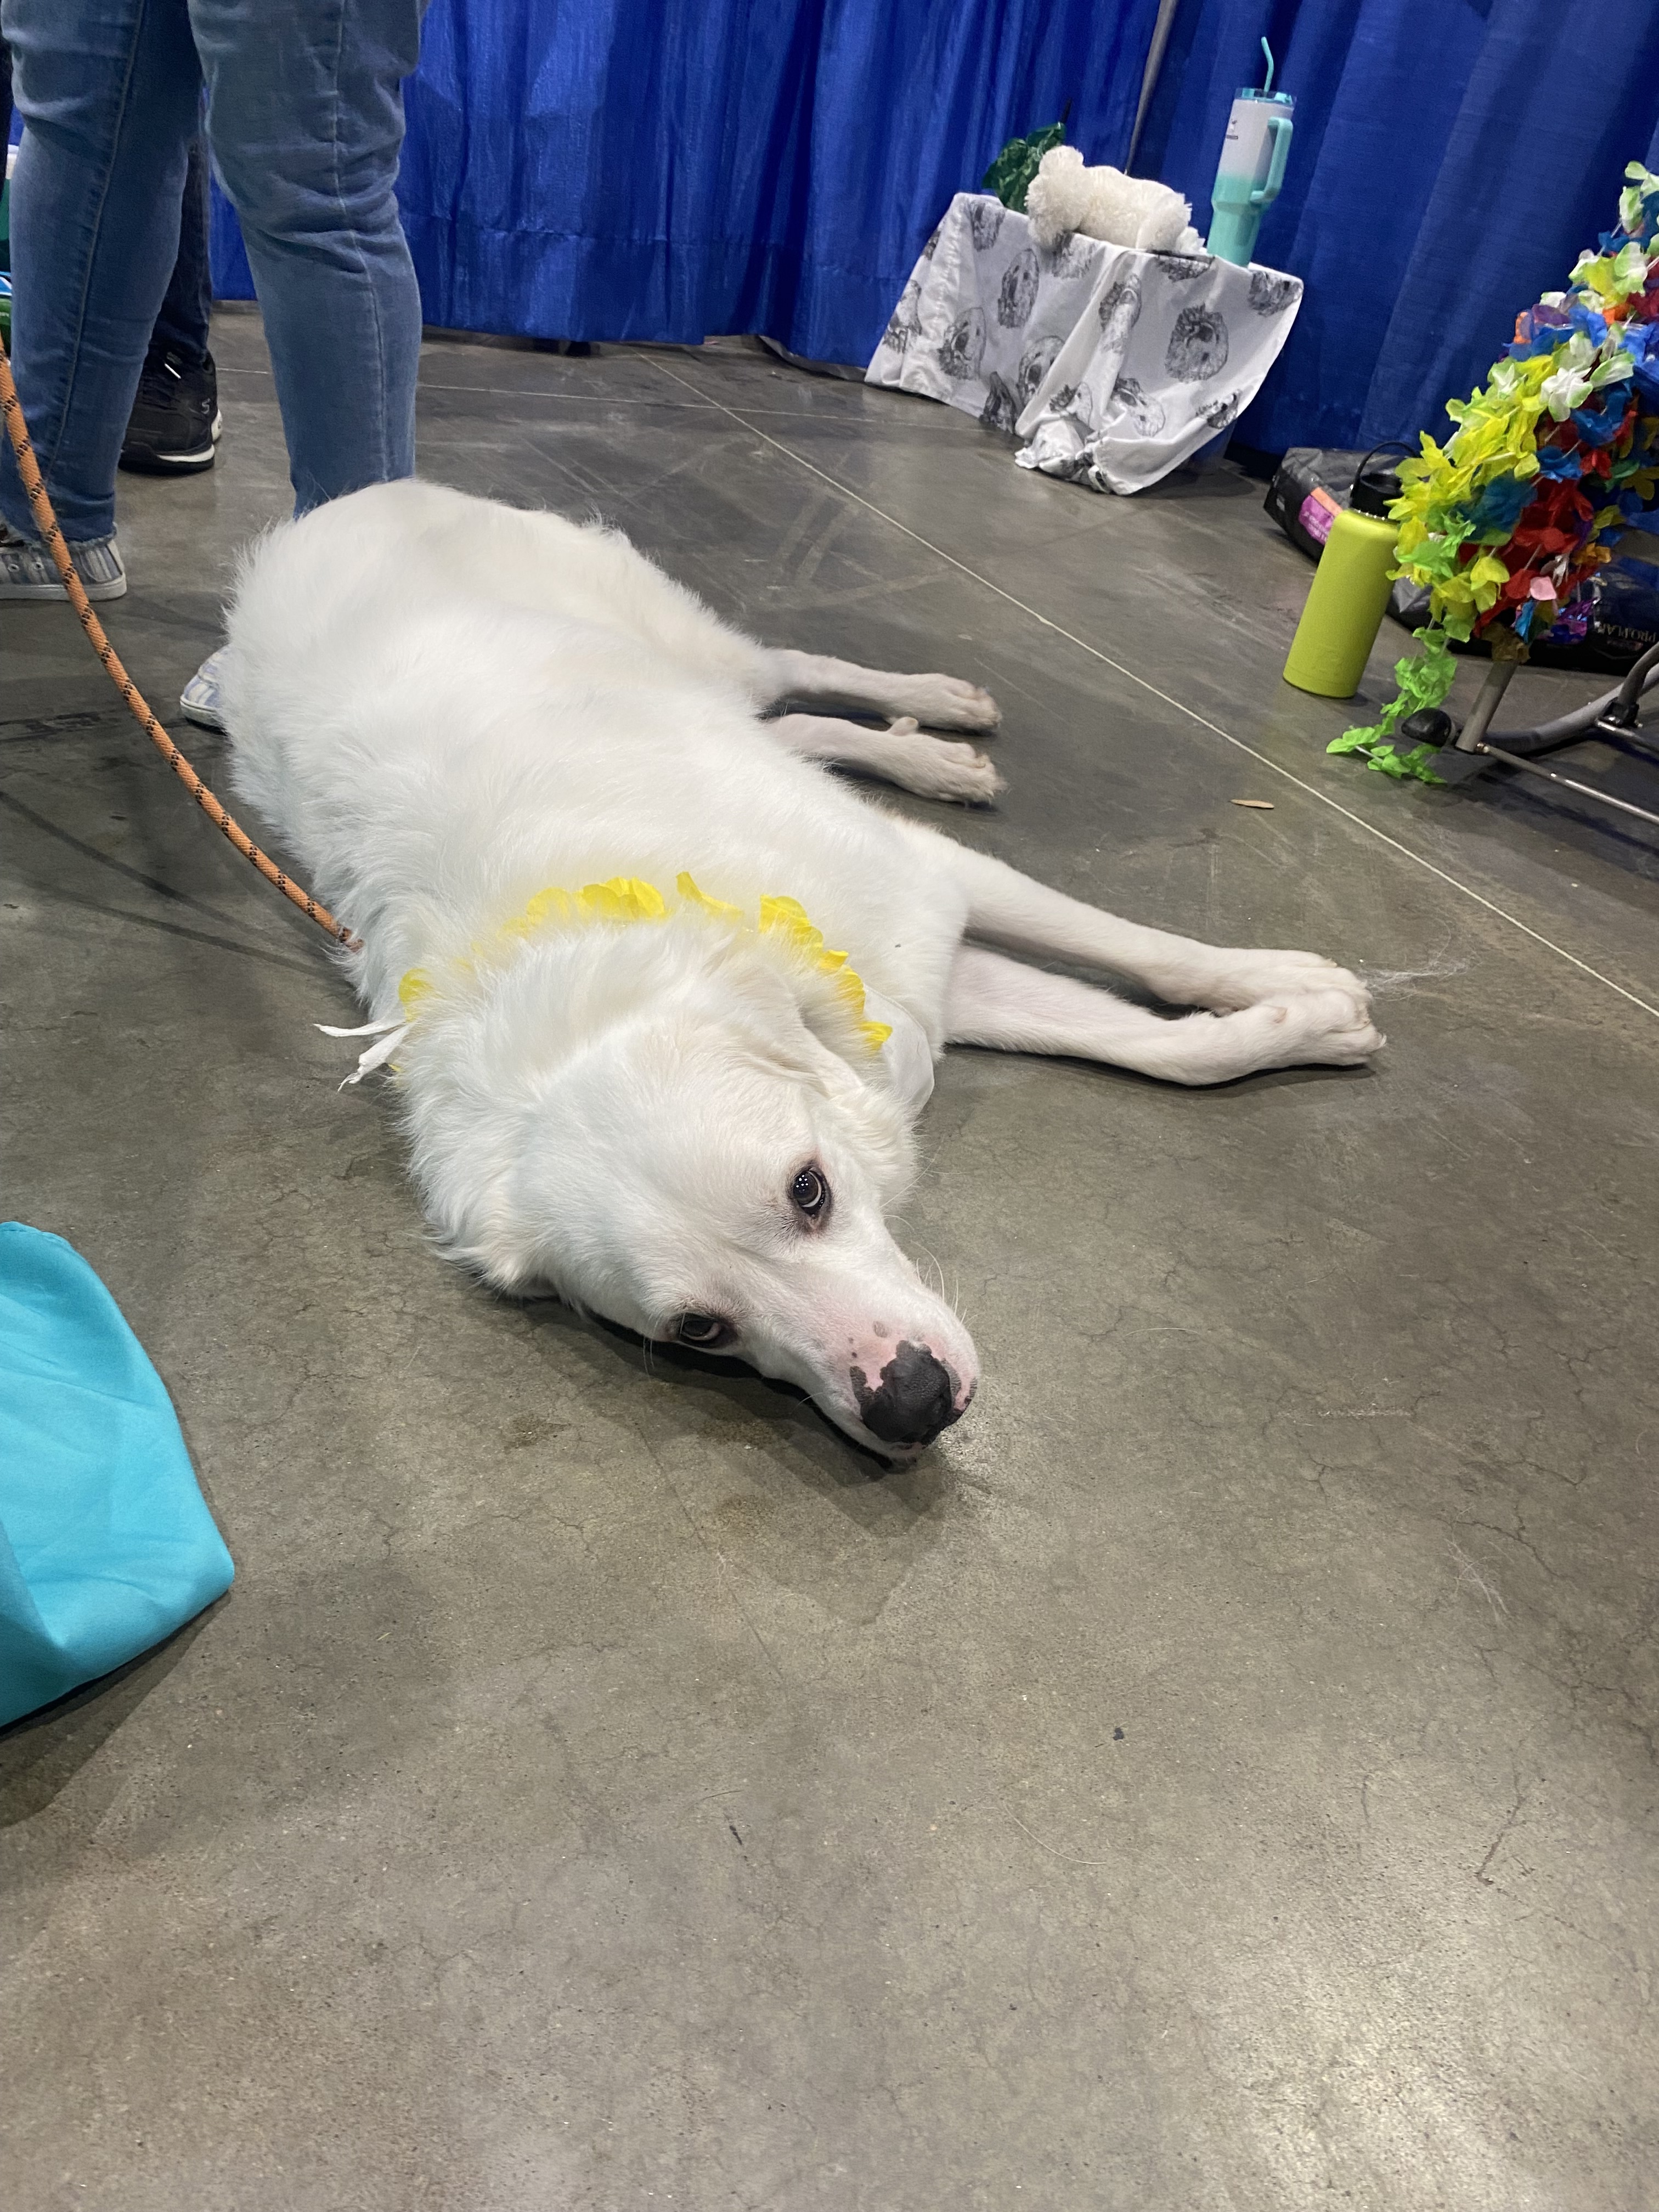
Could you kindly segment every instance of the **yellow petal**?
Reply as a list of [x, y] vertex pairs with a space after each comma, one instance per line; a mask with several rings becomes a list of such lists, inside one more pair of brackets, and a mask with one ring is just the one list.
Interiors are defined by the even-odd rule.
[[742, 909], [734, 904], [713, 899], [702, 891], [688, 872], [683, 872], [677, 877], [676, 889], [682, 899], [708, 913], [713, 917], [739, 927], [744, 922]]
[[583, 919], [619, 922], [663, 919], [666, 913], [666, 903], [654, 886], [641, 879], [621, 877], [585, 886], [576, 898], [577, 909]]

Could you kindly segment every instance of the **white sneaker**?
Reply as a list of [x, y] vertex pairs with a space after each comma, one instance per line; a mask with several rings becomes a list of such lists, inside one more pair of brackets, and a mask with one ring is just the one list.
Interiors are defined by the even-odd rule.
[[216, 652], [204, 660], [179, 696], [180, 710], [191, 723], [222, 734], [227, 729], [220, 707], [219, 675], [222, 655]]
[[[66, 599], [68, 594], [51, 554], [41, 543], [24, 538], [0, 521], [0, 601]], [[69, 544], [70, 558], [91, 602], [116, 599], [127, 592], [127, 577], [113, 534], [105, 538]]]

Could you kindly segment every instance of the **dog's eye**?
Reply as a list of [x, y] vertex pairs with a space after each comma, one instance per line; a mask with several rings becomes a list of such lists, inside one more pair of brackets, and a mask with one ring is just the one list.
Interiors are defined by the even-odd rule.
[[732, 1340], [734, 1332], [731, 1325], [719, 1317], [696, 1313], [688, 1313], [681, 1316], [672, 1327], [676, 1340], [690, 1347], [704, 1350], [718, 1349]]
[[820, 1218], [828, 1208], [830, 1194], [827, 1182], [817, 1169], [810, 1167], [802, 1170], [795, 1176], [790, 1187], [790, 1197], [799, 1211], [810, 1218]]

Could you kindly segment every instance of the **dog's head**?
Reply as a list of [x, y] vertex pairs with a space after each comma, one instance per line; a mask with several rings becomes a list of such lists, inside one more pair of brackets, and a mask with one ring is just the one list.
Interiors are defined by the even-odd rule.
[[830, 994], [816, 994], [756, 942], [691, 925], [581, 931], [529, 946], [504, 973], [423, 1017], [404, 1053], [416, 1176], [446, 1246], [499, 1288], [522, 1292], [542, 1285], [649, 1339], [732, 1356], [802, 1388], [856, 1441], [890, 1458], [911, 1457], [964, 1411], [978, 1379], [974, 1346], [952, 1310], [927, 1288], [888, 1231], [885, 1215], [909, 1185], [913, 1152], [905, 1113], [881, 1082], [865, 1079]]

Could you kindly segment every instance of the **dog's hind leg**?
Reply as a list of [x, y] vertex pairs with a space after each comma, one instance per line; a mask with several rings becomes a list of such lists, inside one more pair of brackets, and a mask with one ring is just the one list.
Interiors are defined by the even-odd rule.
[[986, 803], [1004, 787], [1004, 781], [988, 758], [969, 744], [939, 738], [919, 729], [915, 720], [905, 716], [882, 731], [842, 719], [792, 713], [763, 723], [761, 727], [796, 755], [863, 771], [920, 796], [970, 803]]
[[1107, 969], [1139, 982], [1166, 1002], [1231, 1012], [1297, 992], [1346, 994], [1364, 1009], [1368, 994], [1355, 975], [1320, 956], [1297, 951], [1217, 947], [1133, 923], [1053, 890], [1000, 861], [914, 824], [908, 834], [927, 839], [931, 857], [944, 863], [969, 902], [968, 934], [1030, 955]]
[[988, 733], [1000, 726], [1000, 712], [989, 693], [967, 682], [939, 674], [907, 674], [873, 671], [836, 659], [784, 649], [765, 653], [768, 701], [801, 700], [898, 717], [911, 717], [927, 727]]
[[1073, 978], [1049, 975], [975, 945], [963, 945], [952, 966], [946, 1002], [946, 1041], [1026, 1053], [1085, 1058], [1193, 1086], [1223, 1082], [1269, 1068], [1308, 1064], [1348, 1066], [1364, 1061], [1384, 1042], [1370, 1024], [1362, 1000], [1341, 989], [1297, 990], [1227, 1014], [1200, 1012], [1168, 1020]]

